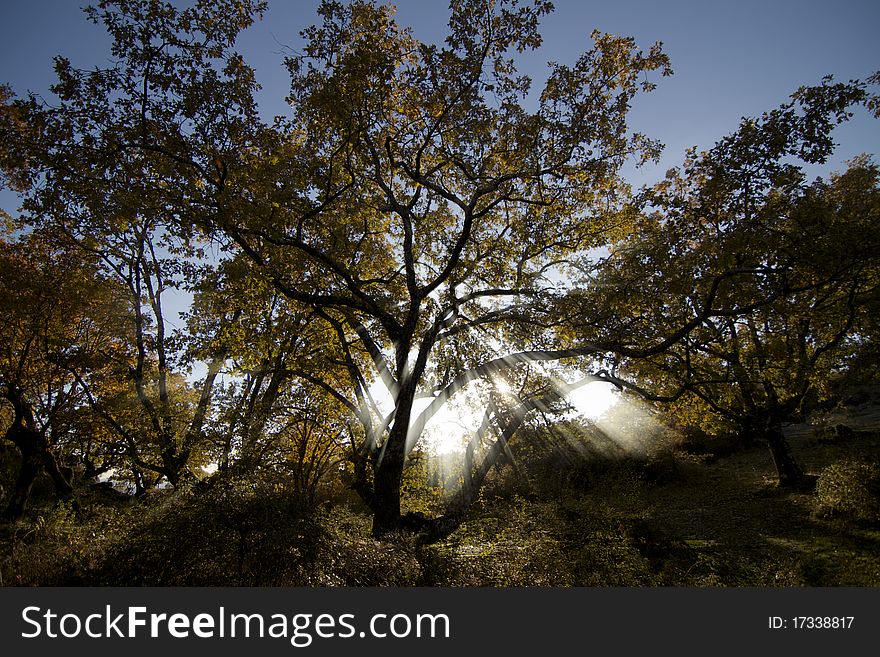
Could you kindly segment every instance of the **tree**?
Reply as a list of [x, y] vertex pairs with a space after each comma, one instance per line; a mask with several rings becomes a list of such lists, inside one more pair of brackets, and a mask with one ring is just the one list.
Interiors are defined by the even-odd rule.
[[182, 289], [187, 268], [181, 264], [196, 251], [188, 244], [181, 244], [167, 234], [159, 219], [161, 210], [127, 205], [122, 208], [135, 213], [131, 218], [113, 213], [107, 218], [109, 225], [98, 223], [102, 219], [92, 212], [86, 225], [67, 224], [67, 234], [75, 247], [93, 252], [121, 288], [126, 290], [130, 310], [132, 339], [125, 352], [107, 355], [131, 384], [112, 393], [136, 397], [138, 412], [127, 411], [127, 419], [115, 412], [100, 384], [90, 389], [90, 397], [97, 410], [125, 443], [127, 453], [137, 473], [150, 472], [164, 478], [173, 485], [190, 476], [189, 463], [193, 456], [202, 449], [216, 381], [227, 355], [222, 336], [218, 334], [202, 349], [193, 349], [190, 357], [201, 357], [206, 364], [204, 378], [190, 385], [176, 369], [174, 360], [183, 344], [169, 331], [165, 305], [169, 290]]
[[100, 369], [98, 352], [114, 349], [122, 334], [119, 319], [121, 312], [118, 291], [98, 274], [95, 264], [79, 254], [61, 249], [50, 234], [33, 233], [16, 238], [0, 238], [0, 377], [3, 399], [12, 407], [13, 416], [4, 436], [19, 449], [21, 457], [19, 474], [5, 512], [6, 517], [16, 518], [23, 514], [33, 485], [40, 472], [45, 470], [51, 477], [59, 499], [73, 498], [72, 471], [64, 457], [78, 458], [88, 453], [91, 444], [79, 445], [74, 439], [80, 412], [86, 403], [82, 379], [72, 375], [68, 367], [69, 362], [90, 363], [92, 369]]
[[[572, 67], [555, 66], [534, 112], [523, 107], [529, 81], [519, 77], [509, 54], [539, 45], [538, 20], [550, 8], [545, 2], [526, 7], [464, 2], [453, 4], [449, 38], [444, 48], [419, 44], [394, 24], [388, 10], [363, 3], [322, 5], [323, 24], [307, 30], [304, 56], [288, 60], [295, 123], [280, 126], [294, 138], [281, 158], [266, 150], [252, 164], [272, 185], [233, 218], [219, 217], [215, 227], [235, 242], [292, 302], [308, 305], [333, 331], [349, 376], [348, 396], [326, 381], [315, 382], [343, 398], [364, 429], [359, 490], [374, 512], [377, 534], [399, 527], [401, 478], [407, 457], [430, 414], [471, 379], [461, 374], [515, 344], [539, 345], [532, 328], [543, 312], [540, 295], [549, 285], [545, 274], [568, 255], [600, 243], [606, 230], [599, 214], [620, 186], [617, 167], [632, 154], [653, 155], [653, 145], [626, 134], [625, 115], [643, 72], [668, 65], [658, 47], [643, 55], [630, 40], [595, 34], [596, 46]], [[377, 378], [388, 388], [395, 404], [391, 416], [375, 416], [369, 390]], [[413, 408], [420, 394], [438, 399], [416, 418]], [[235, 199], [248, 198], [233, 175], [228, 192]]]
[[328, 328], [311, 321], [308, 314], [296, 312], [279, 292], [259, 275], [250, 259], [240, 254], [213, 266], [203, 266], [191, 313], [188, 317], [188, 344], [195, 353], [212, 351], [211, 343], [222, 342], [229, 356], [225, 370], [227, 380], [216, 402], [217, 411], [209, 428], [217, 448], [215, 456], [219, 477], [230, 476], [253, 480], [256, 472], [285, 483], [303, 505], [311, 506], [318, 502], [319, 488], [340, 465], [349, 443], [348, 410], [324, 390], [311, 384], [309, 380], [321, 375], [321, 381], [332, 381], [333, 371], [344, 377], [343, 366], [332, 364], [332, 352], [326, 348]]
[[[151, 1], [126, 3], [127, 16], [113, 11], [111, 2], [85, 9], [91, 21], [103, 20], [115, 40], [114, 53], [121, 61], [117, 66], [88, 72], [76, 69], [64, 58], [55, 59], [58, 81], [53, 90], [62, 101], [60, 107], [50, 108], [34, 97], [9, 103], [9, 115], [28, 128], [14, 131], [17, 170], [26, 177], [27, 196], [23, 207], [32, 226], [47, 227], [99, 262], [103, 271], [128, 293], [131, 324], [129, 349], [105, 354], [130, 386], [86, 384], [89, 400], [124, 445], [138, 489], [144, 472], [176, 484], [189, 477], [189, 461], [202, 445], [216, 380], [227, 356], [221, 341], [213, 340], [210, 351], [188, 354], [207, 363], [204, 379], [191, 386], [174, 368], [183, 348], [170, 329], [166, 308], [169, 295], [192, 284], [187, 277], [203, 245], [192, 229], [193, 215], [206, 210], [192, 201], [186, 188], [204, 182], [178, 174], [176, 160], [166, 156], [183, 136], [204, 138], [212, 149], [234, 129], [235, 121], [226, 112], [226, 103], [235, 101], [232, 89], [212, 67], [220, 46], [251, 21], [249, 14], [259, 6], [230, 4], [217, 10], [205, 2], [183, 11]], [[221, 175], [213, 150], [206, 157], [215, 175]], [[201, 93], [217, 93], [209, 114]], [[203, 34], [203, 40], [180, 41], [186, 32]], [[136, 411], [121, 401], [127, 394], [136, 396]], [[193, 78], [199, 70], [206, 76], [204, 89]]]
[[[399, 527], [401, 478], [407, 455], [437, 403], [416, 418], [412, 409], [419, 394], [443, 400], [474, 378], [465, 372], [491, 359], [497, 372], [496, 350], [542, 345], [532, 330], [545, 310], [539, 296], [549, 285], [546, 275], [569, 255], [600, 243], [609, 227], [600, 220], [622, 186], [617, 170], [629, 156], [653, 157], [658, 145], [626, 131], [626, 112], [649, 70], [668, 72], [668, 61], [657, 46], [643, 54], [630, 39], [594, 34], [594, 46], [571, 67], [554, 64], [534, 110], [526, 109], [530, 80], [518, 74], [511, 54], [539, 46], [538, 22], [550, 3], [521, 6], [512, 3], [454, 2], [446, 46], [422, 45], [394, 23], [390, 9], [363, 2], [321, 4], [322, 23], [305, 31], [304, 55], [290, 58], [292, 118], [263, 126], [255, 113], [253, 74], [231, 50], [235, 35], [261, 6], [228, 2], [179, 12], [150, 2], [103, 2], [89, 15], [104, 22], [114, 39], [115, 68], [83, 73], [58, 60], [60, 106], [53, 113], [42, 150], [56, 200], [77, 188], [116, 180], [148, 192], [154, 208], [164, 206], [180, 225], [196, 225], [245, 254], [294, 309], [307, 308], [332, 337], [330, 360], [343, 363], [347, 381], [308, 379], [345, 406], [360, 425], [359, 490], [374, 512], [377, 534]], [[381, 380], [394, 398], [394, 412], [378, 418], [368, 402], [375, 380]], [[89, 216], [97, 209], [84, 197], [69, 204]]]
[[[843, 370], [856, 341], [863, 341], [877, 297], [877, 237], [873, 228], [878, 218], [877, 166], [862, 157], [843, 174], [807, 183], [799, 162], [822, 162], [831, 151], [830, 131], [835, 123], [846, 119], [849, 104], [865, 100], [858, 86], [835, 84], [828, 78], [820, 86], [800, 89], [792, 102], [756, 120], [744, 120], [738, 131], [701, 155], [692, 154], [681, 170], [670, 171], [666, 180], [644, 194], [645, 214], [638, 230], [617, 246], [594, 283], [593, 294], [611, 294], [614, 318], [602, 317], [595, 323], [630, 336], [648, 337], [672, 332], [694, 314], [699, 318], [680, 339], [653, 357], [640, 359], [614, 358], [608, 378], [656, 400], [675, 403], [676, 415], [697, 424], [719, 419], [749, 440], [767, 440], [781, 485], [797, 484], [801, 475], [782, 430], [783, 423], [805, 415], [818, 400], [829, 395], [830, 380]], [[709, 294], [728, 311], [701, 316], [699, 310]]]

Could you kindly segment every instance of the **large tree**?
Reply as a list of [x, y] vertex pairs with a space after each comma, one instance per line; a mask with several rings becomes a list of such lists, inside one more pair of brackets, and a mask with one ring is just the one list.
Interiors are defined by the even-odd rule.
[[[542, 294], [550, 284], [546, 274], [569, 255], [600, 244], [609, 228], [601, 218], [621, 185], [617, 170], [629, 156], [652, 156], [654, 145], [627, 133], [625, 115], [645, 71], [667, 67], [666, 60], [657, 47], [644, 55], [627, 39], [595, 34], [595, 46], [570, 67], [554, 65], [533, 110], [526, 107], [530, 81], [518, 75], [510, 54], [539, 45], [538, 21], [550, 4], [523, 6], [477, 2], [454, 3], [446, 47], [420, 44], [395, 24], [388, 9], [358, 2], [347, 5], [323, 3], [321, 24], [306, 31], [303, 55], [290, 59], [292, 120], [275, 126], [286, 138], [251, 156], [251, 176], [231, 175], [220, 195], [228, 204], [220, 209], [214, 227], [251, 258], [291, 302], [315, 309], [317, 320], [332, 328], [334, 347], [349, 377], [341, 386], [317, 377], [314, 382], [345, 402], [363, 427], [356, 487], [373, 510], [377, 534], [399, 526], [401, 479], [408, 455], [429, 416], [473, 377], [462, 374], [508, 351], [542, 346]], [[375, 414], [371, 397], [376, 380], [387, 388], [394, 403], [390, 415]], [[419, 395], [437, 399], [417, 417], [413, 408]]]
[[[530, 97], [530, 80], [517, 73], [514, 56], [540, 45], [539, 18], [551, 9], [550, 3], [453, 2], [448, 41], [442, 46], [419, 43], [393, 21], [392, 9], [363, 2], [321, 4], [322, 23], [305, 31], [302, 55], [290, 58], [292, 117], [264, 126], [255, 114], [253, 73], [231, 49], [236, 34], [261, 8], [250, 3], [204, 3], [180, 12], [156, 2], [102, 2], [90, 15], [104, 22], [114, 39], [115, 68], [86, 72], [59, 59], [56, 91], [61, 103], [46, 120], [41, 150], [47, 178], [40, 210], [87, 218], [111, 208], [128, 213], [149, 198], [141, 212], [161, 211], [182, 225], [194, 225], [248, 257], [297, 314], [304, 307], [328, 330], [328, 366], [346, 373], [343, 380], [312, 375], [307, 379], [345, 405], [361, 425], [357, 488], [374, 512], [377, 533], [396, 528], [401, 518], [400, 487], [405, 460], [429, 414], [492, 361], [492, 372], [520, 361], [498, 361], [499, 353], [543, 346], [541, 294], [551, 285], [546, 276], [570, 255], [600, 244], [610, 227], [603, 220], [622, 185], [617, 172], [626, 159], [656, 155], [657, 145], [627, 131], [626, 112], [650, 70], [668, 71], [668, 61], [657, 46], [644, 53], [629, 39], [595, 33], [593, 46], [571, 66], [552, 64], [542, 92]], [[395, 404], [390, 416], [377, 414], [370, 401], [376, 380], [387, 387]], [[420, 394], [441, 400], [414, 418], [413, 405]], [[113, 188], [116, 206], [91, 192]]]

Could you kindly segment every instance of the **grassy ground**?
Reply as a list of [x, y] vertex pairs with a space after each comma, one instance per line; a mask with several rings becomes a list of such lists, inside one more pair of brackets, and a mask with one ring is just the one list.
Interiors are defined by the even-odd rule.
[[[816, 513], [816, 498], [814, 489], [792, 491], [781, 489], [776, 485], [769, 456], [765, 449], [755, 448], [708, 463], [705, 469], [691, 470], [686, 478], [673, 484], [654, 488], [651, 492], [651, 524], [674, 542], [682, 542], [704, 561], [713, 563], [719, 584], [745, 585], [880, 586], [880, 528], [841, 518], [825, 518]], [[836, 444], [822, 444], [807, 435], [792, 439], [793, 451], [809, 476], [818, 477], [829, 465], [854, 458], [877, 461], [880, 454], [880, 437], [875, 433], [860, 433]]]
[[[805, 433], [792, 439], [793, 450], [814, 485], [797, 491], [778, 488], [768, 450], [757, 447], [718, 458], [690, 459], [681, 453], [658, 469], [624, 464], [592, 478], [588, 484], [557, 496], [557, 502], [520, 500], [519, 518], [511, 517], [511, 500], [489, 504], [444, 547], [457, 558], [459, 576], [448, 583], [483, 583], [527, 585], [750, 586], [880, 586], [880, 524], [817, 513], [816, 479], [829, 465], [853, 460], [880, 462], [880, 433], [860, 431], [845, 439], [824, 443]], [[477, 575], [470, 580], [460, 575], [470, 570]], [[529, 556], [518, 556], [516, 547], [529, 551]]]
[[[212, 489], [209, 493], [165, 492], [146, 502], [111, 503], [84, 497], [81, 511], [35, 506], [25, 520], [0, 526], [0, 582], [6, 585], [133, 585], [367, 586], [880, 586], [880, 489], [858, 498], [861, 469], [830, 494], [822, 486], [833, 469], [845, 463], [880, 464], [880, 432], [864, 430], [832, 440], [820, 440], [805, 431], [791, 437], [794, 453], [819, 489], [783, 490], [776, 485], [768, 451], [760, 446], [719, 456], [667, 451], [652, 462], [628, 461], [589, 462], [532, 476], [528, 485], [513, 471], [493, 482], [467, 522], [444, 543], [423, 547], [410, 535], [379, 542], [369, 535], [370, 517], [348, 504], [308, 512], [293, 507], [285, 493], [256, 490], [249, 482]], [[836, 515], [821, 513], [836, 490], [859, 504]], [[859, 519], [852, 511], [874, 503], [874, 516]]]

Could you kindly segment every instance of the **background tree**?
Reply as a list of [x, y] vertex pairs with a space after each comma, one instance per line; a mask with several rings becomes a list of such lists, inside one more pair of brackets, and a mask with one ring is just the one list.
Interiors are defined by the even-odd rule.
[[[24, 206], [32, 224], [49, 226], [98, 260], [104, 270], [128, 292], [132, 321], [132, 342], [127, 353], [109, 354], [131, 384], [127, 392], [137, 398], [136, 411], [121, 403], [119, 387], [111, 387], [106, 403], [97, 387], [89, 391], [95, 407], [124, 443], [137, 481], [144, 472], [176, 484], [189, 475], [189, 459], [202, 448], [216, 380], [228, 354], [216, 340], [211, 344], [213, 351], [196, 354], [205, 364], [205, 377], [192, 385], [184, 381], [175, 361], [184, 351], [172, 332], [173, 312], [168, 316], [167, 299], [188, 287], [189, 263], [202, 257], [201, 244], [190, 227], [194, 217], [210, 211], [193, 198], [206, 175], [223, 176], [217, 151], [242, 122], [235, 118], [236, 85], [241, 77], [252, 86], [249, 70], [235, 70], [237, 60], [230, 60], [226, 75], [214, 68], [225, 46], [260, 7], [233, 3], [216, 8], [206, 2], [182, 11], [154, 2], [125, 2], [125, 17], [108, 2], [85, 10], [91, 21], [103, 21], [115, 41], [113, 54], [119, 62], [107, 69], [77, 70], [65, 58], [56, 59], [57, 84], [52, 88], [61, 100], [61, 107], [48, 108], [34, 97], [15, 103], [16, 115], [35, 129], [19, 131], [16, 152], [29, 154], [31, 186]], [[166, 154], [192, 139], [209, 149], [200, 155], [199, 173], [195, 179]], [[206, 104], [204, 94], [215, 94], [223, 103]]]
[[332, 351], [327, 348], [327, 327], [310, 320], [310, 316], [290, 306], [289, 301], [259, 275], [250, 259], [239, 254], [215, 265], [203, 265], [187, 325], [189, 351], [193, 356], [213, 350], [211, 344], [222, 342], [229, 356], [224, 371], [225, 384], [216, 401], [217, 411], [209, 427], [218, 448], [215, 457], [220, 475], [253, 479], [257, 473], [286, 482], [303, 505], [310, 506], [316, 504], [319, 487], [339, 462], [349, 443], [349, 411], [333, 397], [310, 380], [320, 375], [322, 381], [331, 381], [333, 368], [340, 376], [344, 363], [333, 364]]
[[[859, 86], [833, 84], [829, 78], [821, 86], [801, 89], [792, 102], [756, 120], [745, 120], [739, 130], [699, 156], [692, 154], [682, 170], [669, 171], [666, 180], [644, 194], [645, 214], [636, 232], [616, 246], [593, 285], [593, 294], [611, 295], [610, 315], [600, 317], [596, 325], [641, 338], [673, 333], [678, 325], [688, 327], [669, 348], [647, 359], [612, 358], [608, 378], [658, 401], [674, 402], [680, 419], [705, 424], [714, 417], [748, 438], [768, 441], [781, 485], [797, 483], [801, 473], [789, 452], [781, 424], [806, 414], [818, 400], [829, 396], [831, 379], [842, 371], [856, 340], [863, 342], [877, 294], [877, 238], [872, 227], [878, 218], [877, 167], [866, 158], [853, 162], [846, 173], [808, 184], [800, 164], [821, 162], [831, 151], [830, 131], [836, 123], [847, 118], [848, 105], [865, 99]], [[709, 296], [726, 311], [707, 314], [700, 312]]]
[[99, 274], [96, 265], [78, 253], [62, 250], [51, 236], [43, 233], [33, 233], [16, 238], [6, 237], [0, 241], [0, 378], [4, 399], [12, 408], [12, 419], [4, 436], [16, 445], [21, 455], [19, 474], [5, 511], [6, 517], [19, 517], [24, 511], [33, 485], [39, 473], [44, 470], [50, 475], [59, 498], [68, 499], [73, 496], [71, 464], [94, 457], [95, 442], [77, 440], [76, 434], [81, 428], [81, 412], [86, 403], [83, 379], [70, 374], [69, 363], [75, 361], [86, 366], [100, 378], [107, 374], [98, 353], [116, 349], [124, 337], [121, 321], [124, 311], [117, 289]]
[[[130, 454], [138, 467], [164, 477], [174, 486], [188, 474], [190, 460], [201, 449], [205, 436], [205, 426], [211, 411], [215, 383], [228, 353], [224, 348], [221, 333], [203, 350], [194, 353], [205, 362], [205, 376], [191, 384], [183, 378], [178, 359], [182, 344], [171, 332], [165, 304], [169, 292], [184, 285], [179, 261], [192, 255], [189, 245], [180, 248], [172, 241], [163, 239], [162, 229], [144, 216], [140, 225], [134, 224], [102, 240], [99, 248], [104, 262], [124, 284], [128, 292], [134, 318], [133, 358], [118, 363], [127, 370], [131, 383], [129, 394], [135, 393], [143, 420], [127, 428], [117, 421], [114, 426], [126, 437]], [[120, 242], [114, 251], [106, 248], [118, 238]], [[150, 451], [156, 458], [148, 458]]]

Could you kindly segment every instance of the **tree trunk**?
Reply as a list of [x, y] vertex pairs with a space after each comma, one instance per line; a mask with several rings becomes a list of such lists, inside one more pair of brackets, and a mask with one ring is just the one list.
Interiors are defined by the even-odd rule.
[[8, 504], [3, 514], [4, 518], [12, 520], [18, 519], [23, 515], [28, 502], [31, 490], [43, 464], [38, 454], [28, 450], [21, 453], [22, 460], [18, 476]]
[[14, 425], [7, 432], [7, 438], [17, 445], [21, 454], [21, 464], [19, 474], [9, 503], [4, 513], [5, 518], [16, 519], [22, 516], [27, 505], [32, 487], [41, 469], [45, 469], [52, 479], [58, 499], [64, 501], [74, 499], [74, 490], [70, 482], [61, 469], [55, 457], [49, 450], [44, 436], [37, 431], [18, 425]]
[[67, 467], [62, 468], [53, 454], [47, 448], [42, 451], [43, 466], [53, 482], [58, 499], [63, 501], [74, 500], [74, 507], [78, 506], [74, 497], [74, 490], [70, 480], [71, 473], [65, 475], [63, 470], [71, 470]]
[[786, 408], [752, 414], [742, 419], [740, 423], [741, 429], [740, 435], [746, 446], [757, 440], [766, 440], [776, 472], [779, 487], [796, 487], [804, 482], [804, 473], [791, 453], [790, 446], [782, 430], [780, 417], [786, 417]]
[[496, 414], [496, 420], [500, 431], [495, 441], [482, 457], [479, 464], [474, 463], [474, 448], [477, 441], [471, 441], [465, 454], [463, 486], [449, 503], [443, 515], [427, 524], [420, 539], [422, 543], [429, 544], [445, 539], [457, 529], [465, 519], [468, 510], [477, 499], [488, 474], [492, 467], [499, 467], [501, 458], [508, 455], [514, 463], [509, 450], [509, 442], [524, 421], [526, 414], [535, 402], [534, 400], [524, 404], [511, 415]]
[[50, 451], [46, 435], [37, 429], [31, 408], [17, 388], [10, 387], [5, 397], [12, 403], [15, 413], [15, 417], [11, 426], [7, 429], [6, 438], [17, 446], [21, 455], [21, 464], [19, 474], [9, 503], [4, 513], [5, 518], [16, 519], [23, 515], [34, 483], [41, 469], [45, 468], [52, 479], [59, 500], [72, 499], [74, 491], [72, 485], [62, 471], [55, 457]]
[[803, 482], [803, 472], [791, 453], [789, 444], [779, 425], [773, 425], [768, 428], [766, 435], [780, 487], [794, 487]]
[[393, 431], [382, 459], [374, 471], [374, 482], [373, 508], [374, 514], [372, 532], [374, 536], [379, 536], [399, 529], [401, 518], [401, 490], [404, 460], [403, 449], [395, 449], [392, 441]]
[[144, 473], [136, 466], [132, 466], [132, 472], [135, 485], [135, 490], [134, 497], [141, 498], [146, 495], [146, 487], [144, 481]]
[[395, 416], [385, 444], [381, 447], [374, 466], [373, 477], [373, 502], [372, 509], [374, 513], [372, 532], [375, 537], [401, 529], [401, 490], [404, 466], [406, 461], [413, 405], [415, 397], [417, 376], [413, 374], [402, 384], [395, 401]]

